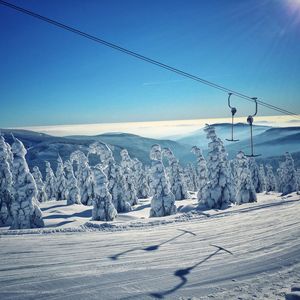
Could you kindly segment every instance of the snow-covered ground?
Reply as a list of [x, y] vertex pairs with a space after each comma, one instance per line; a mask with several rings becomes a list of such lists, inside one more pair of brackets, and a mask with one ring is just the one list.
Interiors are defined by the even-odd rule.
[[300, 196], [295, 194], [282, 197], [274, 193], [269, 195], [259, 194], [257, 203], [237, 206], [221, 211], [195, 211], [196, 199], [175, 201], [180, 213], [172, 216], [148, 219], [150, 207], [148, 199], [142, 200], [133, 212], [120, 214], [114, 222], [99, 222], [91, 221], [91, 207], [80, 205], [65, 206], [66, 201], [53, 201], [41, 204], [47, 228], [18, 231], [10, 231], [5, 228], [0, 229], [0, 299], [151, 299], [155, 298], [182, 299], [284, 299], [286, 292], [290, 291], [292, 285], [300, 285]]

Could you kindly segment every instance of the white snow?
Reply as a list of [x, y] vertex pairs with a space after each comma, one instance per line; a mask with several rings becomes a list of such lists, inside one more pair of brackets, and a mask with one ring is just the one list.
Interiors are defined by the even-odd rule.
[[[46, 228], [38, 229], [14, 230], [0, 229], [1, 242], [0, 254], [3, 259], [0, 260], [0, 281], [1, 299], [153, 299], [157, 297], [169, 299], [284, 299], [286, 293], [297, 293], [290, 288], [295, 285], [299, 286], [300, 270], [300, 196], [295, 193], [282, 197], [277, 192], [267, 194], [258, 194], [257, 202], [233, 206], [225, 210], [215, 210], [201, 211], [194, 210], [199, 202], [194, 198], [176, 202], [179, 212], [175, 215], [157, 218], [149, 218], [150, 199], [141, 199], [131, 212], [119, 214], [115, 222], [91, 221], [92, 207], [81, 205], [66, 205], [66, 201], [52, 201], [41, 203]], [[216, 246], [225, 248], [228, 252], [220, 250]]]

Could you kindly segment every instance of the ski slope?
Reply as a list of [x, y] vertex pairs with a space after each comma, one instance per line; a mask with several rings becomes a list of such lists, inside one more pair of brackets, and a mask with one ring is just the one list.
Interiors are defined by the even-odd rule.
[[[62, 201], [43, 204], [46, 226], [43, 230], [32, 230], [13, 232], [4, 229], [0, 230], [0, 256], [0, 299], [153, 299], [157, 298], [178, 299], [284, 299], [286, 292], [290, 291], [292, 285], [300, 283], [300, 198], [295, 193], [283, 198], [277, 194], [265, 195], [259, 194], [257, 203], [233, 207], [223, 211], [210, 211], [195, 213], [190, 211], [195, 205], [195, 199], [175, 202], [181, 207], [178, 215], [162, 218], [146, 218], [150, 207], [145, 199], [135, 211], [120, 216], [114, 226], [102, 226], [104, 222], [90, 222], [89, 217], [89, 208], [79, 205], [66, 207]], [[55, 228], [61, 228], [61, 232], [50, 231]]]

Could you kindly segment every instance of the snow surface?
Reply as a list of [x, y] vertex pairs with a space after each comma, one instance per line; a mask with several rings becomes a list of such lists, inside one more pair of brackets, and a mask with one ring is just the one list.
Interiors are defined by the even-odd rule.
[[115, 222], [91, 221], [91, 207], [80, 205], [66, 205], [66, 201], [53, 201], [41, 203], [46, 228], [8, 231], [6, 227], [0, 229], [1, 246], [0, 251], [0, 299], [153, 299], [157, 298], [174, 299], [285, 299], [285, 293], [293, 293], [292, 286], [300, 286], [300, 196], [295, 193], [282, 197], [275, 193], [258, 194], [258, 202], [234, 206], [225, 210], [195, 210], [197, 199], [177, 201], [178, 214], [160, 218], [149, 218], [150, 199], [142, 199], [132, 212], [119, 214]]

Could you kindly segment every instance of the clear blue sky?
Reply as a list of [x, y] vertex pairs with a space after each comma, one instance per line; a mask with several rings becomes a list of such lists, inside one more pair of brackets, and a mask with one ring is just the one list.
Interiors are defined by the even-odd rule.
[[[300, 0], [228, 0], [224, 1], [216, 0], [155, 0], [88, 0], [7, 0], [13, 3], [140, 53], [191, 73], [274, 104], [300, 114]], [[18, 126], [110, 122], [187, 119], [229, 116], [225, 94], [128, 56], [0, 5], [1, 68], [0, 73], [0, 127]], [[252, 104], [233, 98], [241, 116], [253, 112]], [[277, 113], [263, 108], [259, 115], [272, 115]]]

